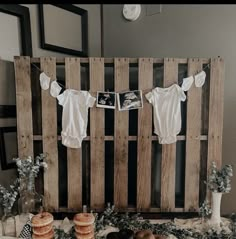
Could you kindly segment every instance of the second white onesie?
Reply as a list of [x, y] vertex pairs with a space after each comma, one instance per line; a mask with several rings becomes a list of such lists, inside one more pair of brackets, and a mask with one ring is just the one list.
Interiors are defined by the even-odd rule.
[[169, 87], [165, 88], [156, 87], [150, 92], [145, 95], [147, 99], [153, 106], [153, 113], [154, 129], [155, 127], [154, 133], [158, 135], [159, 143], [162, 144], [169, 144], [173, 143], [177, 141], [176, 135], [180, 132], [181, 128], [181, 101], [186, 101], [186, 96], [182, 88], [178, 84], [174, 84]]
[[79, 91], [71, 89], [67, 89], [61, 94], [57, 96], [59, 104], [63, 106], [62, 121], [62, 130], [61, 134], [62, 138], [62, 144], [68, 147], [73, 148], [80, 148], [82, 141], [87, 135], [86, 130], [87, 130], [88, 114], [88, 108], [93, 106], [95, 102], [96, 98], [91, 96], [88, 91]]

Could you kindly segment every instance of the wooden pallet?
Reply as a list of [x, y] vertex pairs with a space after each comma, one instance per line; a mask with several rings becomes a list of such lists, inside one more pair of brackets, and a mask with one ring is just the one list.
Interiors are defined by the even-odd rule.
[[[129, 134], [129, 112], [114, 111], [114, 135], [105, 135], [104, 109], [94, 107], [90, 109], [90, 135], [83, 140], [90, 142], [90, 170], [89, 174], [90, 182], [90, 190], [89, 207], [94, 210], [102, 210], [105, 205], [105, 186], [111, 182], [105, 182], [105, 141], [114, 141], [114, 180], [113, 191], [114, 205], [121, 210], [149, 212], [194, 212], [198, 210], [201, 191], [206, 190], [203, 180], [212, 161], [216, 161], [218, 166], [221, 166], [222, 156], [223, 99], [224, 85], [224, 60], [220, 58], [191, 58], [187, 59], [171, 58], [79, 58], [61, 58], [49, 57], [33, 58], [22, 56], [15, 58], [15, 68], [17, 111], [18, 148], [20, 157], [34, 154], [34, 143], [42, 140], [43, 152], [48, 152], [48, 169], [44, 174], [44, 193], [46, 200], [46, 206], [49, 211], [77, 211], [82, 209], [82, 154], [81, 149], [73, 149], [67, 148], [67, 180], [68, 184], [67, 201], [67, 208], [61, 208], [59, 204], [59, 196], [58, 141], [62, 139], [57, 133], [57, 100], [49, 95], [49, 91], [41, 90], [41, 97], [37, 97], [41, 107], [40, 113], [33, 123], [32, 110], [32, 94], [31, 89], [35, 84], [39, 85], [38, 79], [33, 79], [32, 64], [38, 64], [40, 69], [52, 78], [56, 78], [56, 65], [65, 65], [65, 84], [67, 88], [81, 90], [81, 65], [87, 65], [89, 69], [89, 82], [91, 94], [95, 96], [96, 91], [104, 91], [105, 67], [111, 64], [114, 68], [114, 91], [119, 92], [129, 89], [129, 76], [130, 64], [138, 64], [138, 88], [146, 93], [155, 87], [153, 79], [154, 64], [162, 64], [164, 68], [163, 77], [163, 88], [178, 82], [178, 68], [180, 64], [186, 64], [188, 70], [187, 75], [193, 75], [203, 69], [203, 65], [210, 64], [210, 73], [203, 88], [198, 88], [193, 85], [187, 94], [186, 111], [186, 133], [177, 137], [178, 141], [185, 141], [185, 176], [184, 207], [176, 208], [175, 197], [176, 163], [176, 143], [168, 145], [162, 145], [161, 160], [161, 176], [160, 207], [151, 206], [152, 182], [152, 166], [151, 161], [153, 140], [158, 144], [157, 138], [152, 131], [152, 107], [143, 96], [144, 107], [138, 110], [138, 131], [136, 136]], [[128, 179], [129, 141], [137, 141], [137, 168], [137, 172], [136, 205], [130, 206], [128, 202]], [[33, 125], [42, 125], [42, 134], [33, 134]], [[39, 104], [34, 98], [34, 104]]]

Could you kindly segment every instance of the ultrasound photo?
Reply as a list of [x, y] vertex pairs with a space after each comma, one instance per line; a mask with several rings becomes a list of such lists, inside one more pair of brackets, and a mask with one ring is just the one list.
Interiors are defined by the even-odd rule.
[[120, 111], [141, 108], [143, 107], [142, 92], [141, 90], [137, 90], [133, 91], [129, 91], [120, 93], [118, 93], [118, 107]]
[[114, 92], [97, 92], [97, 107], [106, 108], [115, 109], [116, 103], [116, 93]]

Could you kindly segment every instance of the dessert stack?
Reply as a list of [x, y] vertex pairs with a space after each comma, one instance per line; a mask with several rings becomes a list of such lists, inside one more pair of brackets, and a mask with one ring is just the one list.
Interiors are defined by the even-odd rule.
[[95, 218], [92, 213], [79, 213], [74, 216], [73, 221], [75, 225], [75, 237], [78, 239], [93, 239], [94, 237], [94, 224]]
[[32, 231], [33, 229], [32, 239], [50, 239], [54, 238], [53, 221], [54, 220], [53, 215], [48, 212], [42, 212], [33, 216], [31, 220], [32, 224]]

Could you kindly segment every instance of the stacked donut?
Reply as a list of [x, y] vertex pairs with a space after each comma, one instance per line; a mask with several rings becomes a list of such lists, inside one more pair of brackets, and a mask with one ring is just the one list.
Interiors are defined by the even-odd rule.
[[167, 237], [163, 235], [161, 235], [153, 234], [151, 230], [143, 230], [136, 232], [135, 237], [135, 239], [166, 239]]
[[76, 239], [93, 239], [94, 237], [94, 224], [95, 218], [92, 213], [79, 213], [74, 216], [73, 221], [75, 225], [75, 233]]
[[32, 239], [50, 239], [54, 238], [53, 221], [53, 215], [47, 212], [42, 212], [33, 216], [31, 221], [33, 230]]

